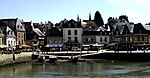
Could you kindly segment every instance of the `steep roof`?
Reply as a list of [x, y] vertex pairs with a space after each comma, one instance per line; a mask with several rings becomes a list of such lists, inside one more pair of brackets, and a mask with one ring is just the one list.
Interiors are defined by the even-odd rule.
[[17, 19], [19, 18], [16, 18], [12, 19], [0, 19], [0, 22], [2, 22], [6, 23], [7, 27], [8, 26], [13, 30], [25, 31], [25, 28], [23, 24], [23, 20]]
[[58, 28], [54, 27], [50, 29], [46, 32], [46, 35], [49, 37], [63, 37], [63, 35], [62, 30], [61, 32]]
[[75, 20], [71, 19], [71, 20], [66, 22], [65, 24], [64, 22], [63, 28], [82, 28], [81, 23], [81, 21], [76, 22]]
[[37, 28], [33, 29], [34, 32], [39, 36], [46, 36]]

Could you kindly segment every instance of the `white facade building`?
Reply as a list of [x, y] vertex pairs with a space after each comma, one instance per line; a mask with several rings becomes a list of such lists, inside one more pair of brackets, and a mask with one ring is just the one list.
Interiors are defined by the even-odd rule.
[[64, 49], [65, 48], [66, 48], [70, 50], [71, 50], [76, 47], [77, 49], [77, 47], [80, 48], [81, 48], [82, 40], [82, 30], [81, 21], [78, 20], [78, 21], [71, 20], [67, 22], [63, 25], [63, 42], [65, 45]]
[[65, 43], [69, 41], [73, 42], [77, 40], [77, 42], [82, 43], [82, 28], [63, 28], [63, 42]]
[[15, 50], [16, 48], [16, 37], [14, 31], [12, 31], [7, 25], [6, 34], [6, 48], [7, 46], [9, 50]]

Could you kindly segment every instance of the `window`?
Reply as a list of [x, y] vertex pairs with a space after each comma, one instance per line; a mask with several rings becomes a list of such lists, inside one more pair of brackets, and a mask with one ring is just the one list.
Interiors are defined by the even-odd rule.
[[71, 27], [71, 24], [69, 22], [68, 27]]
[[71, 30], [68, 30], [68, 35], [71, 35]]
[[102, 37], [100, 37], [100, 42], [102, 42]]
[[77, 35], [77, 30], [74, 30], [74, 35]]
[[140, 37], [138, 37], [138, 41], [140, 41]]
[[88, 39], [87, 39], [84, 41], [88, 42]]
[[74, 41], [77, 42], [78, 42], [78, 38], [76, 37], [74, 37]]
[[107, 37], [106, 38], [105, 36], [104, 41], [107, 42]]
[[20, 42], [19, 40], [19, 44], [20, 46]]
[[68, 41], [71, 41], [71, 37], [68, 37]]
[[20, 33], [18, 33], [18, 37], [20, 37]]
[[16, 27], [19, 28], [19, 25]]
[[20, 26], [21, 28], [22, 30], [22, 26]]
[[91, 39], [91, 42], [93, 42], [93, 39]]
[[10, 44], [10, 41], [8, 39], [8, 44]]
[[144, 41], [144, 36], [142, 36], [142, 41]]
[[22, 39], [22, 44], [23, 46], [24, 42]]

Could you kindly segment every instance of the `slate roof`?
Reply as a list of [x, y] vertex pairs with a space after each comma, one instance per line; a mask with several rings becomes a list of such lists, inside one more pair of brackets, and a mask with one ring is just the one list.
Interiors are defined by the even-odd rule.
[[[15, 37], [14, 31], [11, 31], [13, 30], [9, 28], [6, 24], [7, 23], [1, 22], [0, 23], [0, 34], [1, 36], [4, 35], [14, 36]], [[8, 35], [8, 33], [9, 33], [9, 34]]]
[[63, 37], [63, 35], [62, 30], [61, 32], [58, 28], [54, 27], [50, 29], [46, 32], [46, 36], [51, 37]]
[[150, 34], [150, 26], [144, 26], [140, 23], [136, 24], [129, 24], [121, 26], [117, 26], [114, 33], [115, 35], [117, 31], [118, 32], [120, 33], [118, 34], [132, 34], [130, 33], [137, 34]]
[[46, 36], [37, 28], [33, 29], [34, 32], [39, 36]]
[[5, 24], [10, 27], [12, 30], [25, 31], [25, 28], [23, 24], [23, 20], [21, 20], [17, 18], [13, 19], [0, 19], [0, 23], [1, 22], [7, 23]]
[[71, 20], [66, 22], [66, 23], [63, 24], [63, 28], [82, 28], [81, 24], [81, 20], [80, 22], [76, 22], [75, 20], [71, 19]]

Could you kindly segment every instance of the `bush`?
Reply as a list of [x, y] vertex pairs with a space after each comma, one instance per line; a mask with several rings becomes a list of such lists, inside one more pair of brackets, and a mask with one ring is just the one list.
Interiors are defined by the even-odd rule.
[[20, 54], [21, 52], [21, 50], [17, 50], [16, 49], [15, 54]]

